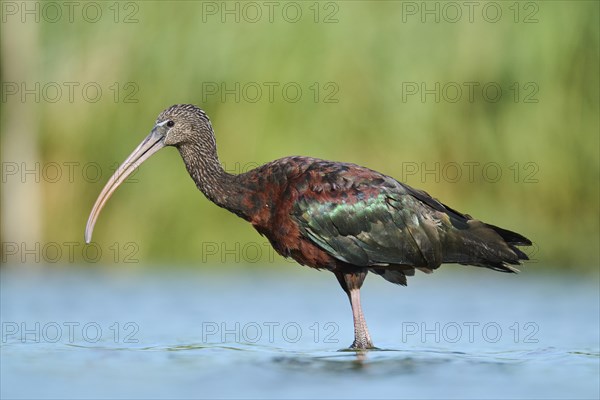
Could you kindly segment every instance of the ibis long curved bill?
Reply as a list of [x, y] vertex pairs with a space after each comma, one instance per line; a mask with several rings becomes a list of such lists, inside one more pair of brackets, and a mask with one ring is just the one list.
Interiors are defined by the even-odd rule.
[[104, 187], [97, 199], [89, 216], [85, 231], [85, 242], [90, 244], [95, 223], [102, 209], [108, 200], [118, 187], [126, 180], [128, 176], [146, 160], [166, 145], [164, 144], [165, 134], [163, 124], [159, 124], [154, 127], [151, 132], [117, 169]]

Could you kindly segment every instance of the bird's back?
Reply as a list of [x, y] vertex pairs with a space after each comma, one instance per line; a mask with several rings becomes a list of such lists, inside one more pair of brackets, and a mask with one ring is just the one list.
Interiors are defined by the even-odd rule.
[[258, 207], [251, 221], [258, 231], [267, 236], [279, 254], [291, 257], [302, 264], [332, 270], [355, 267], [366, 268], [395, 283], [406, 284], [406, 275], [413, 274], [415, 268], [429, 272], [444, 263], [456, 263], [480, 266], [504, 272], [515, 272], [514, 266], [528, 257], [515, 246], [530, 245], [530, 241], [519, 234], [481, 222], [450, 208], [423, 192], [401, 183], [390, 177], [361, 166], [304, 157], [288, 157], [271, 162], [240, 177], [255, 186], [256, 194], [254, 201]]

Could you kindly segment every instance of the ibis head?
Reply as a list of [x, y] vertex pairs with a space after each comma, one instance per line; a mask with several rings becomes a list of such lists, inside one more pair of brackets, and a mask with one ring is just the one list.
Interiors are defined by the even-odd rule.
[[133, 171], [154, 154], [166, 146], [173, 146], [178, 148], [181, 152], [185, 152], [188, 148], [201, 157], [205, 155], [209, 156], [216, 153], [216, 144], [212, 127], [210, 121], [204, 112], [195, 105], [173, 105], [160, 113], [150, 133], [125, 160], [118, 168], [104, 187], [97, 199], [89, 216], [85, 231], [85, 240], [88, 244], [91, 240], [94, 227], [101, 211], [111, 196]]

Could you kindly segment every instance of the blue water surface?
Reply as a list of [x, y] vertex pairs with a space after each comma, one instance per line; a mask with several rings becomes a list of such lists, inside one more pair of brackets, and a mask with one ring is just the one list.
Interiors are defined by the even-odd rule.
[[361, 353], [343, 350], [353, 341], [353, 329], [349, 303], [332, 274], [289, 265], [265, 269], [224, 266], [216, 268], [156, 268], [140, 266], [103, 269], [96, 266], [79, 268], [2, 266], [0, 304], [2, 327], [0, 385], [1, 398], [416, 398], [600, 398], [599, 289], [598, 278], [541, 274], [539, 264], [516, 276], [467, 267], [445, 266], [431, 275], [420, 274], [409, 280], [409, 287], [398, 287], [370, 274], [362, 290], [363, 305], [373, 340], [380, 350]]

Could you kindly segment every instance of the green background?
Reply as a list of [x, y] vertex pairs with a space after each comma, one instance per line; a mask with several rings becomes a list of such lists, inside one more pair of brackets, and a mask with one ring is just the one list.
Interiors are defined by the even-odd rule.
[[[2, 263], [45, 263], [53, 254], [42, 254], [40, 262], [22, 254], [23, 247], [57, 243], [64, 253], [68, 242], [76, 249], [71, 260], [63, 254], [55, 264], [87, 265], [82, 233], [93, 202], [114, 169], [149, 132], [159, 112], [173, 103], [194, 103], [208, 112], [216, 132], [221, 161], [229, 172], [238, 172], [282, 156], [303, 155], [350, 162], [370, 167], [430, 193], [452, 207], [482, 220], [522, 233], [533, 241], [531, 269], [597, 271], [599, 262], [599, 5], [597, 1], [501, 2], [478, 2], [471, 16], [464, 2], [425, 3], [435, 14], [423, 14], [423, 2], [275, 2], [272, 16], [263, 2], [141, 2], [98, 2], [102, 15], [95, 21], [94, 9], [75, 8], [71, 22], [63, 7], [60, 19], [41, 3], [26, 3], [40, 8], [39, 20], [3, 6], [2, 41]], [[93, 236], [103, 255], [86, 257], [104, 264], [120, 264], [129, 261], [163, 266], [234, 263], [262, 266], [286, 264], [247, 223], [210, 203], [195, 189], [175, 149], [167, 148], [145, 163], [134, 177], [114, 194], [99, 219]], [[39, 178], [21, 174], [26, 169], [39, 169]], [[16, 255], [7, 243], [20, 246]], [[71, 99], [67, 85], [76, 85]], [[24, 95], [23, 84], [35, 93]], [[468, 85], [475, 89], [470, 99]]]

